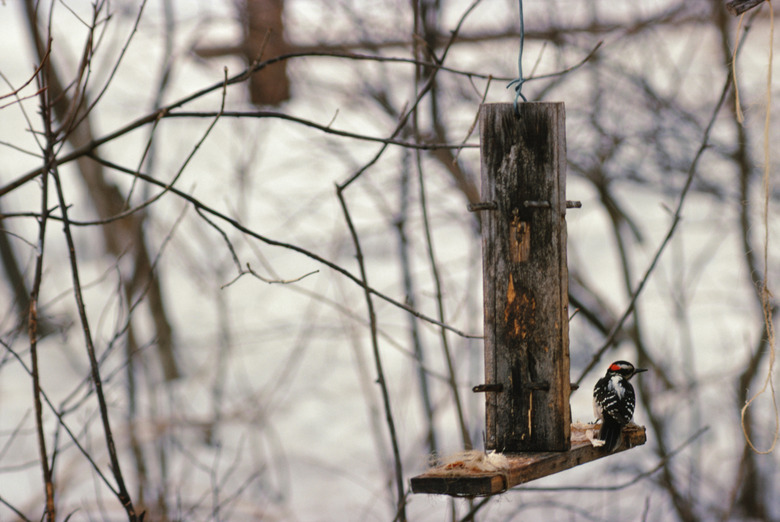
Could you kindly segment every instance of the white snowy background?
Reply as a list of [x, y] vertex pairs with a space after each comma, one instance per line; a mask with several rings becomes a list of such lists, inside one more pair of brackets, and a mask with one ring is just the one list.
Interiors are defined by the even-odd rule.
[[[118, 291], [126, 262], [106, 255], [97, 227], [75, 227], [76, 253], [118, 450], [131, 496], [136, 498], [139, 482], [129, 448], [124, 351], [112, 343], [131, 312], [143, 353], [135, 422], [149, 468], [145, 507], [151, 520], [392, 520], [395, 516], [393, 460], [370, 342], [365, 298], [360, 286], [308, 256], [260, 242], [221, 222], [241, 263], [269, 279], [293, 279], [317, 271], [293, 284], [269, 284], [246, 274], [240, 278], [225, 240], [182, 199], [169, 192], [147, 210], [147, 247], [156, 259], [183, 376], [165, 383], [157, 366], [151, 322], [143, 308], [129, 312]], [[610, 349], [571, 398], [572, 420], [592, 421], [590, 389], [612, 359], [637, 360], [637, 346], [628, 332], [638, 316], [643, 347], [671, 381], [649, 372], [640, 376], [665, 440], [659, 449], [657, 426], [648, 426], [647, 445], [519, 487], [489, 502], [476, 516], [483, 520], [682, 520], [669, 489], [677, 490], [697, 520], [751, 517], [737, 508], [745, 472], [754, 473], [770, 517], [779, 518], [777, 453], [753, 457], [758, 467], [744, 470], [738, 380], [756, 349], [766, 351], [748, 391], [757, 392], [767, 374], [770, 346], [759, 344], [763, 321], [745, 261], [732, 91], [720, 111], [674, 236], [660, 259], [615, 349]], [[728, 75], [715, 13], [722, 1], [525, 1], [525, 73], [549, 74], [578, 63], [602, 40], [594, 58], [565, 76], [527, 83], [523, 92], [532, 100], [566, 102], [569, 167], [567, 197], [584, 205], [567, 213], [570, 270], [602, 299], [598, 306], [616, 319], [630, 302], [623, 267], [635, 289], [669, 229], [684, 182]], [[298, 246], [358, 274], [355, 251], [334, 187], [372, 159], [381, 144], [340, 137], [281, 119], [222, 117], [184, 170], [175, 186], [267, 238]], [[125, 56], [90, 118], [99, 137], [153, 111], [162, 69], [172, 66], [163, 104], [178, 100], [246, 68], [239, 57], [197, 58], [193, 48], [238, 41], [242, 30], [232, 1], [171, 0], [174, 34], [166, 24], [163, 0], [148, 1]], [[432, 318], [439, 314], [422, 217], [414, 152], [393, 146], [345, 192], [374, 289], [405, 302], [397, 228], [402, 170], [410, 169], [408, 238], [417, 310]], [[440, 454], [462, 450], [438, 327], [418, 319], [435, 418], [425, 419], [407, 312], [374, 297], [381, 350], [406, 483], [427, 468], [431, 455], [424, 436], [431, 421]], [[309, 56], [288, 61], [293, 99], [272, 110], [361, 135], [388, 137], [397, 123], [370, 93], [381, 94], [399, 112], [415, 98], [412, 65]], [[58, 327], [39, 344], [41, 384], [54, 406], [69, 405], [63, 418], [105, 474], [110, 474], [96, 403], [88, 389], [89, 366], [73, 297], [67, 249], [60, 222], [49, 222], [40, 308]], [[30, 376], [8, 349], [29, 363], [29, 342], [6, 284], [0, 307], [0, 520], [15, 519], [6, 502], [34, 521], [43, 516], [43, 494]], [[482, 334], [481, 255], [477, 223], [447, 171], [425, 151], [422, 156], [428, 210], [447, 323], [462, 333]], [[390, 0], [323, 2], [288, 0], [285, 4], [286, 39], [300, 46], [395, 40], [408, 43], [374, 50], [367, 44], [355, 52], [411, 58], [412, 4]], [[766, 5], [752, 23], [737, 63], [751, 170], [749, 193], [750, 238], [759, 262], [763, 256], [762, 185], [766, 74], [770, 38]], [[54, 469], [58, 520], [123, 520], [125, 512], [45, 407], [45, 434], [57, 453]], [[0, 186], [5, 186], [43, 164], [32, 131], [42, 129], [34, 82], [14, 98], [0, 99]], [[468, 135], [488, 81], [440, 71], [437, 89], [440, 117], [451, 143], [478, 144], [478, 133]], [[19, 0], [0, 4], [2, 95], [24, 84], [38, 64]], [[90, 1], [40, 2], [44, 21], [52, 8], [53, 58], [65, 79], [75, 71], [87, 33]], [[470, 436], [481, 449], [485, 399], [469, 390], [483, 381], [482, 342], [447, 333]], [[214, 118], [164, 119], [154, 131], [154, 176], [165, 183], [178, 171]], [[506, 79], [517, 75], [518, 40], [515, 36], [452, 46], [445, 66]], [[111, 1], [93, 60], [89, 93], [95, 95], [106, 85], [142, 2]], [[516, 1], [484, 0], [464, 20], [462, 35], [518, 30]], [[470, 510], [466, 500], [410, 494], [407, 509], [409, 520], [457, 520]], [[3, 219], [29, 285], [35, 263], [38, 221], [29, 215]], [[578, 313], [570, 324], [572, 379], [577, 379], [605, 338]], [[98, 149], [103, 157], [134, 170], [140, 162], [152, 128], [146, 125]], [[628, 256], [622, 259], [603, 200], [588, 172], [609, 176], [609, 192], [637, 228], [641, 241], [622, 228]], [[778, 116], [772, 111], [769, 235], [769, 287], [776, 278], [776, 153]], [[73, 221], [96, 218], [74, 165], [60, 168]], [[41, 183], [33, 181], [0, 197], [4, 214], [40, 212]], [[771, 447], [776, 416], [769, 391], [753, 404], [757, 448]], [[470, 2], [442, 2], [438, 26], [446, 37], [463, 16]], [[226, 110], [252, 111], [244, 83], [227, 88]], [[478, 148], [463, 148], [457, 159], [466, 173], [479, 176]], [[186, 105], [187, 111], [218, 111], [221, 89]], [[505, 81], [493, 80], [486, 102], [511, 102]], [[533, 488], [608, 488], [625, 484], [664, 462], [667, 466], [620, 490], [539, 490]], [[138, 183], [133, 196], [135, 205], [160, 190]], [[128, 193], [132, 177], [108, 170], [109, 179]], [[647, 426], [650, 415], [640, 397], [635, 420]], [[419, 125], [429, 132], [431, 113], [424, 100]], [[727, 34], [733, 44], [737, 19], [729, 16]], [[531, 37], [548, 29], [557, 41]], [[165, 36], [172, 38], [172, 54], [165, 56]]]

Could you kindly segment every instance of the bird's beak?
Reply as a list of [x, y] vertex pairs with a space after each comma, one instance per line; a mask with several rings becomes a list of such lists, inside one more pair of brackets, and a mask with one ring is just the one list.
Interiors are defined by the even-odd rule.
[[648, 371], [648, 369], [642, 368], [636, 368], [635, 371], [635, 373], [640, 373]]

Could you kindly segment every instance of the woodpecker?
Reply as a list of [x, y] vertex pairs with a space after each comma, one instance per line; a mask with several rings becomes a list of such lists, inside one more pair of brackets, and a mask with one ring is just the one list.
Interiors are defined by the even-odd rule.
[[608, 368], [605, 376], [598, 380], [594, 388], [593, 401], [594, 413], [602, 423], [599, 435], [599, 439], [603, 440], [608, 451], [613, 451], [619, 443], [622, 427], [626, 425], [631, 421], [635, 407], [635, 392], [629, 381], [635, 374], [648, 371], [642, 368], [635, 368], [631, 363], [621, 360], [611, 364]]

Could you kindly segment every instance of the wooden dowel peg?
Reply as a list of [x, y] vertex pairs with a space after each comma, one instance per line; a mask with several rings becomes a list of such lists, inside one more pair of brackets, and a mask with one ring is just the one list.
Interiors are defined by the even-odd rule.
[[498, 393], [503, 391], [503, 385], [499, 383], [495, 384], [482, 384], [474, 386], [471, 390], [475, 393], [488, 392], [494, 392]]
[[482, 219], [485, 353], [486, 382], [503, 384], [503, 393], [486, 393], [486, 449], [502, 452], [547, 451], [566, 451], [570, 446], [568, 311], [568, 274], [566, 257], [565, 188], [566, 153], [565, 138], [565, 112], [563, 103], [519, 103], [520, 118], [516, 116], [513, 104], [483, 104], [480, 111], [482, 199], [496, 203], [495, 211], [484, 214]]
[[[566, 208], [581, 208], [581, 202], [565, 200], [566, 143], [564, 103], [517, 103], [517, 114], [513, 104], [483, 104], [480, 109], [482, 201], [468, 206], [470, 211], [490, 210], [481, 216], [483, 256], [485, 383], [473, 387], [471, 391], [486, 394], [485, 452], [467, 451], [442, 460], [438, 467], [411, 479], [412, 492], [459, 496], [492, 495], [516, 486], [614, 453], [591, 443], [598, 425], [571, 424], [570, 393], [579, 386], [570, 382], [569, 359], [568, 270], [566, 248]], [[631, 424], [623, 429], [619, 452], [647, 442], [645, 428]]]
[[481, 211], [488, 211], [495, 210], [498, 208], [496, 203], [491, 201], [492, 202], [482, 202], [472, 203], [467, 206], [468, 211], [472, 212]]

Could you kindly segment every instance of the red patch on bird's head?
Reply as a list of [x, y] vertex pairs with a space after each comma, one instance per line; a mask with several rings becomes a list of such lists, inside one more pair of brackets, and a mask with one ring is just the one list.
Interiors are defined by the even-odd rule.
[[617, 364], [612, 364], [609, 369], [612, 371], [619, 371], [621, 368], [621, 366]]

